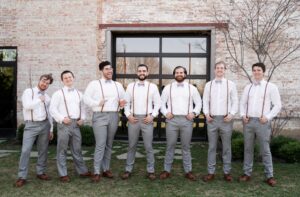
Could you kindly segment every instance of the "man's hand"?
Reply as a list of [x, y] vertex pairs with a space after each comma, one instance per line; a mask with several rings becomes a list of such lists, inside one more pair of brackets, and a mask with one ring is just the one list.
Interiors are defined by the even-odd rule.
[[233, 116], [232, 114], [226, 114], [228, 115], [224, 117], [224, 122], [230, 122], [232, 120]]
[[134, 124], [138, 122], [138, 119], [136, 118], [131, 114], [127, 117], [128, 119], [128, 121], [132, 124]]
[[143, 120], [143, 121], [145, 124], [149, 124], [153, 122], [153, 116], [148, 114]]
[[249, 121], [249, 118], [245, 116], [243, 116], [243, 121], [246, 125]]
[[77, 124], [78, 126], [82, 126], [84, 122], [82, 119], [78, 119], [80, 120], [77, 120]]
[[166, 114], [166, 118], [169, 120], [173, 118], [175, 116], [170, 112], [169, 112]]
[[127, 100], [121, 99], [119, 101], [119, 105], [122, 109], [124, 107], [127, 102], [125, 101]]
[[65, 117], [63, 121], [63, 123], [67, 125], [71, 124], [71, 119], [70, 119], [67, 117]]
[[48, 140], [49, 139], [51, 142], [53, 140], [54, 136], [53, 132], [49, 132]]
[[99, 104], [100, 107], [102, 107], [105, 103], [107, 100], [101, 100]]
[[264, 116], [260, 118], [260, 123], [264, 124], [268, 122], [268, 119]]
[[195, 114], [193, 113], [189, 113], [186, 117], [187, 119], [191, 121], [195, 118]]
[[208, 114], [205, 115], [207, 122], [212, 122], [213, 120], [213, 118]]

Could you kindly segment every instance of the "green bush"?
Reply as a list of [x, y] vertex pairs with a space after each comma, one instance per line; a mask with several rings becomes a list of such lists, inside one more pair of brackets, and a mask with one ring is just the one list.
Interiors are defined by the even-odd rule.
[[244, 143], [243, 138], [239, 137], [240, 138], [236, 138], [232, 139], [232, 159], [235, 160], [243, 160], [244, 154]]
[[[80, 127], [80, 131], [82, 136], [82, 145], [91, 146], [95, 144], [95, 141], [92, 127], [87, 125], [84, 125]], [[25, 124], [21, 124], [18, 128], [17, 133], [17, 139], [20, 144], [22, 144], [23, 135], [25, 126]], [[58, 124], [54, 123], [53, 131], [54, 137], [52, 141], [50, 141], [50, 144], [57, 144], [57, 125]]]
[[296, 162], [300, 162], [300, 142], [295, 140], [294, 140], [292, 141], [291, 141], [286, 144], [285, 144], [280, 148], [279, 149], [278, 153], [280, 158], [284, 159], [287, 162], [291, 163]]
[[271, 141], [270, 145], [271, 151], [273, 156], [278, 157], [280, 158], [279, 151], [280, 148], [284, 145], [290, 142], [293, 142], [297, 140], [288, 137], [282, 136], [276, 136], [278, 137], [274, 137]]
[[232, 139], [241, 138], [243, 138], [243, 133], [242, 132], [233, 130], [232, 137]]

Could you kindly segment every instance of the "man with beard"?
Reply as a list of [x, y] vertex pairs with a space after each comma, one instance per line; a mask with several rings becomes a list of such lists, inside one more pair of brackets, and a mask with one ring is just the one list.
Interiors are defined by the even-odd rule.
[[266, 183], [271, 186], [276, 186], [276, 181], [273, 176], [273, 170], [272, 155], [270, 149], [271, 126], [271, 122], [274, 117], [280, 112], [281, 108], [281, 100], [279, 92], [277, 86], [274, 84], [264, 80], [264, 74], [266, 69], [264, 63], [257, 63], [252, 65], [252, 71], [254, 79], [252, 83], [247, 85], [244, 90], [242, 96], [240, 106], [240, 113], [243, 119], [244, 147], [244, 163], [243, 167], [244, 173], [239, 179], [240, 182], [245, 182], [250, 181], [251, 177], [252, 170], [253, 164], [253, 152], [255, 140], [255, 135], [258, 140], [264, 166], [264, 170], [266, 178]]
[[124, 99], [125, 91], [122, 85], [118, 82], [112, 80], [113, 73], [113, 69], [110, 62], [104, 61], [99, 64], [99, 68], [102, 74], [102, 78], [98, 80], [95, 80], [89, 83], [85, 91], [84, 96], [84, 100], [85, 104], [92, 108], [93, 112], [93, 116], [92, 121], [94, 134], [96, 142], [94, 157], [94, 175], [92, 178], [92, 182], [100, 182], [100, 173], [102, 169], [102, 176], [108, 178], [113, 178], [113, 174], [110, 168], [110, 164], [112, 149], [113, 140], [118, 127], [119, 117], [119, 110], [124, 107], [126, 103]]
[[79, 126], [81, 126], [86, 117], [85, 112], [85, 108], [82, 102], [82, 93], [73, 87], [74, 79], [74, 75], [70, 70], [66, 70], [61, 73], [61, 79], [64, 85], [64, 87], [54, 93], [52, 97], [50, 108], [50, 113], [57, 123], [57, 137], [58, 135], [57, 144], [57, 167], [61, 182], [71, 182], [67, 172], [67, 153], [68, 145], [70, 146], [75, 168], [80, 177], [88, 177], [92, 175], [88, 170], [83, 159], [81, 151], [81, 142], [82, 140], [80, 131]]
[[203, 97], [203, 111], [206, 117], [209, 147], [208, 152], [208, 174], [202, 178], [205, 182], [212, 181], [214, 178], [216, 162], [216, 152], [218, 139], [220, 134], [222, 142], [222, 152], [223, 164], [224, 180], [230, 183], [233, 179], [230, 174], [231, 168], [231, 138], [233, 126], [233, 115], [237, 112], [238, 106], [238, 99], [237, 92], [235, 84], [231, 81], [224, 78], [226, 68], [225, 63], [222, 61], [215, 64], [215, 79], [209, 82], [205, 85]]
[[137, 68], [137, 73], [138, 81], [129, 84], [126, 91], [125, 99], [127, 103], [125, 106], [125, 114], [127, 117], [129, 122], [128, 125], [128, 136], [129, 144], [126, 163], [125, 173], [120, 177], [124, 180], [129, 178], [131, 174], [135, 160], [136, 148], [138, 142], [140, 131], [141, 129], [144, 143], [144, 145], [147, 155], [147, 176], [150, 180], [154, 180], [156, 177], [154, 173], [154, 155], [152, 146], [153, 134], [153, 120], [158, 114], [159, 109], [161, 104], [160, 95], [157, 87], [155, 84], [151, 83], [146, 80], [149, 74], [148, 70], [148, 66], [144, 64], [140, 64]]
[[187, 82], [185, 80], [187, 73], [186, 69], [182, 66], [178, 66], [172, 71], [176, 81], [170, 84], [165, 87], [162, 93], [161, 99], [162, 101], [161, 112], [166, 118], [166, 130], [167, 146], [164, 163], [164, 171], [160, 175], [160, 179], [162, 180], [170, 177], [170, 173], [172, 166], [174, 155], [175, 148], [179, 132], [181, 137], [182, 151], [183, 165], [185, 173], [185, 178], [195, 182], [196, 178], [192, 172], [192, 166], [190, 148], [190, 144], [192, 136], [193, 126], [193, 120], [200, 112], [202, 105], [201, 97], [197, 89], [193, 86]]
[[19, 164], [18, 179], [15, 184], [16, 187], [21, 187], [26, 184], [26, 180], [28, 172], [28, 168], [30, 156], [33, 144], [37, 138], [38, 161], [36, 167], [37, 174], [37, 178], [41, 180], [50, 180], [49, 176], [45, 173], [47, 164], [48, 148], [49, 140], [53, 140], [53, 130], [52, 119], [48, 111], [48, 107], [50, 103], [50, 98], [46, 92], [45, 92], [53, 81], [52, 74], [45, 74], [40, 77], [40, 80], [37, 87], [31, 88], [26, 89], [22, 95], [23, 113], [25, 124], [24, 132], [23, 135], [22, 150]]

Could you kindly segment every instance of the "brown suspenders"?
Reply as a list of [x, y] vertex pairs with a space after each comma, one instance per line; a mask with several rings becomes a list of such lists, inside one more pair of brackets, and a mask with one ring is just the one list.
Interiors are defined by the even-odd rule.
[[[132, 111], [134, 117], [135, 107], [135, 96], [134, 98], [135, 89], [136, 81], [133, 86], [133, 91], [132, 95], [133, 99], [132, 103], [133, 109], [133, 113]], [[148, 102], [149, 97], [150, 83], [148, 85], [147, 91], [146, 106], [146, 117], [148, 114], [148, 104], [149, 100]]]
[[[263, 114], [265, 103], [266, 94], [267, 88], [269, 82], [268, 81], [265, 87], [263, 100], [263, 104], [261, 113], [261, 117], [263, 117]], [[249, 88], [247, 97], [246, 112], [246, 116], [248, 119], [248, 112], [249, 98], [250, 92], [253, 85], [253, 82]]]
[[[69, 119], [70, 117], [69, 110], [68, 109], [65, 95], [63, 89], [63, 87], [61, 90], [63, 95], [64, 101], [65, 106], [68, 117]], [[79, 116], [78, 120], [82, 119], [81, 118], [81, 102], [79, 93], [77, 89], [75, 89], [78, 95], [79, 99]]]
[[[46, 120], [48, 118], [48, 114], [47, 109], [45, 102], [43, 102], [45, 110], [46, 116]], [[34, 121], [33, 118], [33, 110], [31, 110], [31, 121], [33, 122]], [[33, 88], [31, 88], [32, 92], [32, 101], [34, 98], [34, 93]]]
[[[172, 85], [173, 83], [170, 84], [170, 89], [169, 96], [170, 102], [171, 114], [173, 114], [173, 110], [172, 99]], [[191, 97], [190, 90], [191, 92], [190, 88], [190, 84], [188, 84], [188, 88], [189, 92], [188, 91], [189, 96], [188, 105], [188, 113], [187, 114], [191, 113], [190, 112], [190, 103]]]
[[[99, 81], [101, 89], [102, 97], [103, 101], [105, 99], [104, 94], [103, 88], [102, 84], [101, 79]], [[118, 88], [116, 82], [114, 81], [115, 86], [117, 91], [118, 97], [118, 101], [120, 100], [120, 97]], [[104, 105], [106, 103], [104, 103], [101, 108], [101, 113], [103, 111]], [[118, 103], [117, 112], [119, 111], [119, 101]]]
[[[226, 112], [225, 116], [227, 116], [229, 113], [229, 106], [228, 108], [229, 102], [229, 83], [227, 79], [227, 86], [226, 90], [227, 88], [226, 97]], [[209, 104], [209, 115], [212, 116], [211, 111], [211, 101], [212, 95], [211, 97], [211, 92], [213, 81], [211, 81], [210, 88]]]

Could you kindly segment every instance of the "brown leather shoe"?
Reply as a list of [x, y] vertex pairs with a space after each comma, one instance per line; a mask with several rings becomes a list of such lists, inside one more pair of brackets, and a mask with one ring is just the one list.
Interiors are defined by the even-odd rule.
[[224, 174], [224, 180], [228, 182], [232, 182], [233, 181], [233, 177], [229, 174]]
[[191, 171], [185, 174], [185, 178], [186, 178], [192, 181], [196, 181], [196, 178]]
[[104, 177], [109, 178], [113, 178], [113, 173], [109, 170], [105, 171], [102, 173], [103, 178]]
[[277, 182], [276, 181], [272, 176], [270, 179], [269, 177], [266, 181], [267, 184], [273, 187], [275, 186]]
[[166, 171], [163, 171], [160, 175], [160, 179], [162, 180], [166, 179], [170, 177], [170, 173]]
[[92, 173], [88, 171], [88, 172], [78, 175], [83, 178], [91, 177], [92, 175]]
[[91, 181], [95, 183], [99, 182], [101, 178], [99, 174], [94, 174], [91, 179]]
[[204, 178], [202, 178], [204, 182], [214, 181], [212, 180], [214, 180], [214, 176], [216, 175], [212, 174], [208, 174], [204, 176], [202, 177]]
[[127, 171], [125, 171], [121, 176], [122, 181], [123, 180], [127, 180], [131, 175], [131, 173]]
[[51, 180], [51, 179], [48, 175], [44, 174], [39, 174], [41, 175], [37, 175], [37, 178], [41, 180], [45, 180], [46, 181]]
[[251, 180], [251, 177], [247, 175], [243, 174], [245, 175], [240, 176], [239, 178], [239, 182], [247, 182]]
[[16, 187], [21, 187], [26, 184], [26, 180], [21, 178], [20, 178], [16, 181], [15, 186]]
[[61, 182], [64, 183], [70, 182], [70, 178], [67, 176], [61, 176], [60, 179]]
[[153, 173], [148, 173], [147, 176], [148, 179], [152, 181], [156, 179], [156, 175]]

